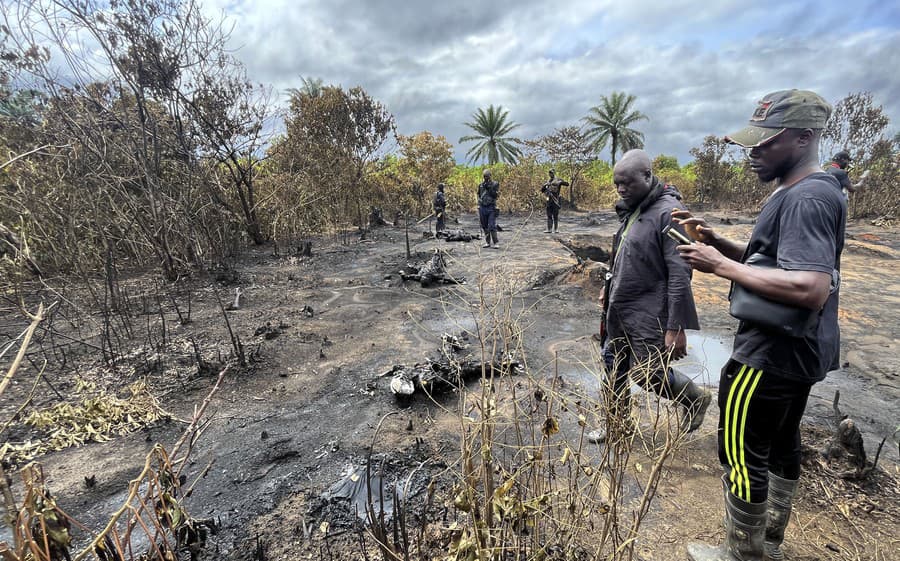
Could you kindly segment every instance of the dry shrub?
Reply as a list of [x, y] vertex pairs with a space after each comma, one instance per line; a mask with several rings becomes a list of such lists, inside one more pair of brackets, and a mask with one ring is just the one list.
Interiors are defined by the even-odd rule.
[[[184, 504], [184, 499], [190, 496], [194, 486], [206, 475], [209, 465], [189, 485], [183, 472], [196, 440], [202, 435], [205, 425], [201, 421], [207, 406], [226, 374], [227, 368], [222, 371], [203, 403], [197, 408], [188, 428], [169, 453], [159, 444], [147, 455], [141, 473], [130, 482], [125, 501], [99, 532], [88, 528], [64, 512], [56, 503], [46, 484], [43, 467], [33, 462], [20, 470], [23, 483], [23, 497], [20, 504], [13, 493], [8, 476], [2, 466], [6, 464], [9, 447], [4, 445], [0, 466], [0, 487], [5, 509], [4, 521], [12, 529], [13, 543], [0, 542], [0, 557], [5, 561], [43, 560], [48, 561], [95, 559], [102, 561], [175, 561], [179, 559], [196, 559], [205, 544], [209, 532], [216, 530], [212, 522], [191, 517]], [[103, 432], [130, 429], [137, 420], [130, 415], [156, 415], [161, 412], [155, 400], [140, 387], [134, 387], [131, 401], [123, 401], [101, 395], [83, 400], [81, 408], [66, 408], [73, 429], [89, 424], [94, 428], [87, 435], [103, 437]], [[31, 323], [23, 335], [15, 357], [0, 384], [0, 396], [17, 372], [37, 326], [44, 320], [44, 309], [42, 304], [34, 314], [26, 313]], [[76, 554], [71, 553], [74, 531], [86, 532], [91, 538]], [[36, 413], [35, 422], [57, 422], [60, 410]], [[71, 438], [71, 432], [60, 426], [53, 434], [54, 438]]]
[[[470, 316], [485, 367], [476, 387], [460, 387], [456, 409], [447, 409], [457, 420], [460, 452], [448, 471], [452, 482], [448, 496], [438, 496], [449, 510], [449, 521], [441, 527], [447, 561], [516, 559], [634, 559], [642, 523], [651, 506], [665, 465], [683, 438], [671, 409], [648, 397], [637, 419], [614, 405], [613, 388], [606, 383], [597, 347], [589, 346], [591, 360], [581, 365], [593, 373], [585, 389], [560, 376], [558, 359], [548, 366], [529, 367], [523, 345], [528, 331], [522, 288], [500, 266], [491, 271], [475, 275], [479, 280], [475, 289], [463, 287], [441, 301], [452, 317]], [[391, 542], [391, 548], [380, 548], [385, 560], [427, 559], [420, 541], [415, 552]], [[602, 447], [588, 442], [588, 431], [602, 426], [608, 435]], [[370, 532], [382, 542], [390, 535], [389, 528], [370, 524]], [[523, 372], [512, 372], [511, 364], [525, 364]]]

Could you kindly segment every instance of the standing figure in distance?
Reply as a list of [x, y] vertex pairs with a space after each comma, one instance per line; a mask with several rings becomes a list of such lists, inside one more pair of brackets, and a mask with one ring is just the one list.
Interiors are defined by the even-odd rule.
[[[620, 198], [615, 207], [621, 224], [613, 239], [613, 251], [603, 306], [607, 335], [603, 353], [608, 375], [613, 385], [612, 417], [630, 427], [631, 381], [665, 398], [676, 401], [684, 410], [681, 429], [688, 433], [699, 428], [712, 396], [686, 376], [669, 367], [669, 361], [685, 357], [687, 345], [685, 329], [700, 329], [691, 287], [691, 270], [676, 250], [678, 243], [662, 232], [671, 222], [672, 209], [685, 209], [677, 189], [663, 183], [652, 173], [650, 157], [642, 150], [632, 150], [625, 153], [614, 169], [614, 182]], [[606, 436], [598, 433], [589, 438], [593, 441], [602, 440]]]
[[542, 186], [541, 191], [547, 198], [546, 208], [547, 218], [547, 228], [544, 233], [558, 232], [558, 223], [560, 207], [561, 188], [564, 186], [570, 186], [568, 182], [555, 177], [555, 169], [549, 169], [549, 180]]
[[498, 212], [496, 202], [499, 195], [499, 183], [491, 179], [491, 170], [485, 169], [483, 173], [483, 181], [478, 187], [478, 193], [479, 215], [481, 227], [485, 237], [484, 248], [490, 248], [499, 249], [496, 220]]
[[864, 172], [859, 181], [855, 184], [852, 183], [846, 170], [852, 160], [848, 152], [844, 150], [838, 152], [832, 157], [832, 161], [826, 166], [825, 171], [835, 177], [839, 183], [845, 200], [849, 201], [849, 193], [854, 193], [863, 186], [865, 179], [868, 175], [868, 171]]
[[445, 190], [445, 183], [439, 183], [437, 187], [437, 191], [434, 196], [433, 201], [433, 212], [436, 218], [436, 235], [444, 231], [445, 227], [445, 214], [446, 202], [444, 190]]
[[[726, 519], [726, 542], [717, 548], [704, 544], [688, 544], [688, 555], [695, 561], [755, 561], [784, 559], [782, 545], [800, 475], [801, 461], [800, 425], [811, 387], [839, 365], [838, 297], [840, 260], [844, 242], [846, 204], [835, 176], [823, 172], [818, 160], [818, 145], [832, 106], [814, 92], [794, 89], [770, 93], [761, 100], [745, 128], [724, 139], [749, 150], [750, 168], [763, 183], [775, 182], [775, 188], [762, 207], [748, 243], [733, 242], [715, 232], [703, 219], [692, 217], [688, 211], [672, 212], [678, 223], [693, 228], [700, 243], [678, 246], [683, 258], [697, 271], [715, 274], [766, 299], [794, 308], [806, 308], [814, 314], [804, 331], [787, 336], [757, 322], [741, 321], [735, 335], [731, 358], [722, 371], [719, 386], [718, 456], [727, 473], [723, 476]], [[778, 263], [774, 269], [747, 265], [748, 258], [760, 254]]]

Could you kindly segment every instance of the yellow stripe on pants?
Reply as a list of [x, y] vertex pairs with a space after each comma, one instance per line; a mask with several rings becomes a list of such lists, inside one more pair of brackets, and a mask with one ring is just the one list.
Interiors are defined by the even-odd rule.
[[762, 371], [742, 365], [740, 370], [731, 386], [726, 404], [725, 430], [724, 441], [727, 460], [732, 469], [730, 475], [731, 493], [740, 499], [750, 502], [750, 488], [749, 475], [746, 465], [744, 446], [744, 435], [748, 410], [752, 396], [762, 376]]

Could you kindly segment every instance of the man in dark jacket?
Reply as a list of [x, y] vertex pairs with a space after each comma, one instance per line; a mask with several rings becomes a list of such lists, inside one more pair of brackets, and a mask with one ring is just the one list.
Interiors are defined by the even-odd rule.
[[547, 198], [546, 208], [547, 216], [547, 228], [544, 233], [558, 232], [558, 221], [561, 204], [561, 188], [564, 186], [569, 186], [569, 183], [555, 176], [555, 169], [549, 170], [549, 180], [542, 186], [541, 191]]
[[496, 205], [496, 201], [499, 195], [499, 182], [491, 180], [491, 171], [487, 168], [483, 173], [483, 181], [478, 187], [479, 216], [482, 230], [485, 236], [485, 241], [484, 248], [490, 248], [499, 249], [496, 221], [498, 212]]
[[676, 188], [661, 183], [652, 173], [650, 158], [643, 150], [633, 150], [626, 153], [614, 168], [614, 182], [621, 198], [615, 205], [621, 224], [614, 237], [608, 300], [604, 303], [607, 339], [604, 349], [604, 357], [613, 381], [616, 398], [616, 415], [628, 423], [630, 418], [630, 380], [684, 407], [682, 430], [689, 432], [699, 428], [711, 399], [710, 394], [684, 375], [669, 368], [668, 363], [686, 356], [686, 329], [700, 329], [691, 288], [691, 271], [675, 249], [678, 244], [662, 232], [670, 224], [672, 209], [684, 209]]
[[[685, 212], [672, 213], [679, 223], [694, 228], [701, 243], [678, 246], [683, 257], [694, 269], [722, 277], [764, 298], [791, 308], [805, 308], [815, 315], [815, 322], [797, 336], [783, 335], [758, 322], [741, 321], [736, 332], [732, 355], [721, 374], [718, 400], [720, 412], [718, 440], [719, 461], [728, 468], [725, 477], [726, 542], [720, 547], [689, 543], [687, 552], [694, 561], [754, 561], [783, 559], [782, 544], [800, 474], [801, 462], [800, 424], [812, 385], [838, 366], [839, 343], [838, 314], [839, 273], [847, 208], [834, 176], [823, 172], [818, 161], [818, 144], [832, 107], [817, 94], [802, 90], [783, 90], [766, 95], [759, 103], [746, 128], [724, 138], [749, 150], [750, 168], [764, 184], [774, 181], [775, 191], [765, 201], [747, 244], [731, 241], [715, 232], [706, 222]], [[749, 266], [748, 258], [759, 253], [777, 262], [777, 269]]]
[[433, 200], [433, 212], [436, 218], [436, 234], [442, 232], [445, 228], [445, 215], [446, 201], [444, 192], [445, 188], [445, 183], [438, 183], [437, 190]]

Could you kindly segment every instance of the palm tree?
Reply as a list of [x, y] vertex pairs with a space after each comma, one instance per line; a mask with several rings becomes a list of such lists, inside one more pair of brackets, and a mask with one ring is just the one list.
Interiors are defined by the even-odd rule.
[[588, 126], [587, 131], [588, 136], [594, 143], [597, 151], [602, 150], [611, 140], [612, 167], [616, 166], [616, 153], [643, 147], [644, 134], [628, 127], [636, 122], [642, 120], [650, 120], [642, 112], [630, 109], [636, 96], [620, 92], [613, 92], [610, 97], [601, 96], [601, 104], [590, 109], [588, 116], [583, 119]]
[[302, 96], [306, 96], [312, 98], [316, 98], [321, 95], [325, 86], [323, 86], [323, 80], [320, 78], [308, 77], [301, 77], [302, 84], [301, 88], [288, 88], [288, 93], [291, 98], [298, 98]]
[[465, 124], [478, 134], [460, 137], [459, 142], [478, 141], [467, 153], [470, 162], [486, 158], [489, 165], [493, 165], [501, 161], [513, 164], [521, 155], [521, 150], [515, 145], [521, 142], [518, 138], [508, 137], [509, 133], [520, 125], [507, 120], [508, 112], [503, 110], [502, 106], [495, 107], [491, 104], [486, 111], [480, 107], [472, 116], [473, 120]]

